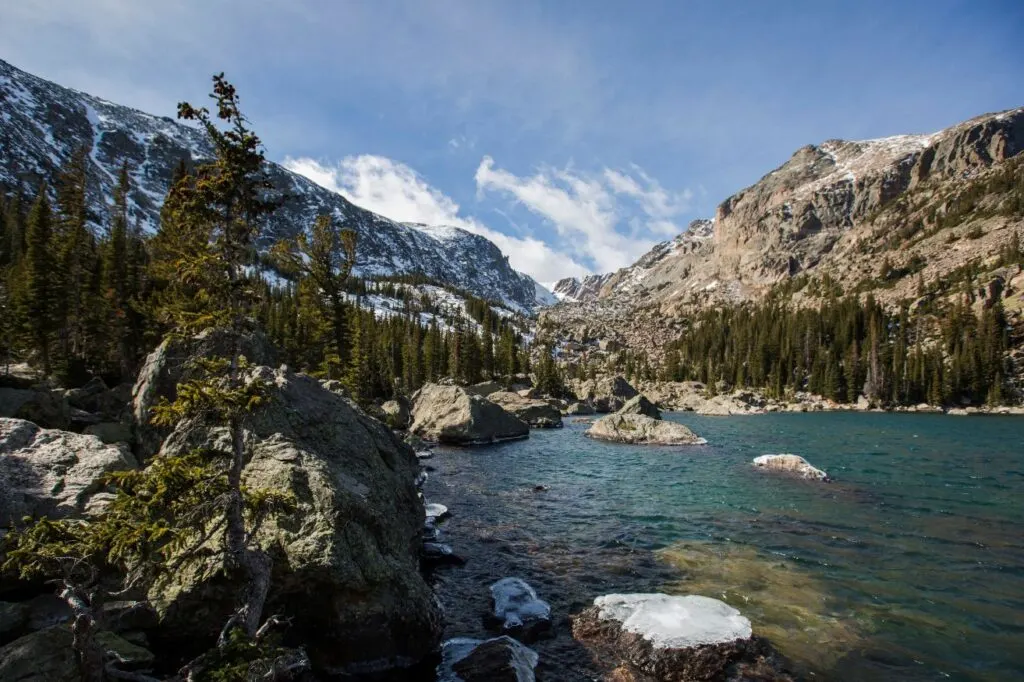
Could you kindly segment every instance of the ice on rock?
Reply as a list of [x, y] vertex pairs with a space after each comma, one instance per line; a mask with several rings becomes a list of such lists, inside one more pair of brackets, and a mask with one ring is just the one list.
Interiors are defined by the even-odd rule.
[[650, 594], [612, 594], [595, 598], [594, 605], [600, 609], [601, 618], [619, 621], [624, 630], [640, 635], [657, 648], [670, 649], [682, 649], [711, 644], [718, 644], [752, 637], [751, 622], [734, 608], [716, 599], [696, 595], [678, 596], [654, 593]]
[[455, 665], [470, 656], [476, 650], [485, 645], [493, 646], [499, 645], [508, 649], [510, 657], [510, 664], [517, 682], [535, 682], [534, 670], [538, 662], [538, 654], [528, 647], [505, 635], [491, 640], [479, 640], [467, 638], [456, 638], [445, 641], [442, 646], [442, 660], [436, 671], [438, 682], [463, 682], [464, 678], [460, 677], [454, 670]]
[[445, 505], [437, 503], [429, 503], [425, 505], [425, 515], [428, 522], [435, 522], [440, 520], [449, 515], [449, 510]]
[[502, 623], [502, 627], [505, 631], [533, 636], [550, 626], [551, 609], [548, 603], [539, 599], [534, 589], [522, 579], [509, 577], [495, 582], [490, 589], [493, 602], [493, 616], [496, 621]]

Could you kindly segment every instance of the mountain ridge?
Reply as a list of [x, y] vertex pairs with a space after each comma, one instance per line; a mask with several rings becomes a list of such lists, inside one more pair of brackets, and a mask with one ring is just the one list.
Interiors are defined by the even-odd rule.
[[[132, 185], [129, 201], [130, 216], [148, 231], [157, 229], [159, 210], [179, 161], [194, 162], [213, 155], [203, 131], [166, 117], [145, 113], [39, 78], [0, 59], [0, 184], [33, 193], [41, 180], [53, 177], [77, 148], [88, 147], [90, 224], [96, 229], [105, 229], [108, 208], [121, 163], [128, 162]], [[267, 225], [262, 248], [311, 226], [316, 215], [327, 213], [359, 234], [359, 261], [355, 272], [363, 276], [418, 274], [530, 313], [550, 298], [545, 289], [529, 276], [515, 271], [498, 247], [482, 236], [454, 227], [432, 231], [394, 221], [352, 204], [346, 198], [268, 160], [267, 169], [270, 180], [286, 200]]]

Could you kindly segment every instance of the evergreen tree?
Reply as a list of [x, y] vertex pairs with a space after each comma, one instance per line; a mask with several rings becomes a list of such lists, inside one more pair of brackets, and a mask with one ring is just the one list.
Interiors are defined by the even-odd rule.
[[51, 360], [51, 346], [58, 306], [57, 287], [52, 249], [52, 214], [45, 184], [40, 190], [26, 221], [26, 252], [23, 269], [20, 274], [25, 287], [21, 317], [25, 321], [30, 342], [40, 361], [44, 374], [49, 375], [52, 369]]

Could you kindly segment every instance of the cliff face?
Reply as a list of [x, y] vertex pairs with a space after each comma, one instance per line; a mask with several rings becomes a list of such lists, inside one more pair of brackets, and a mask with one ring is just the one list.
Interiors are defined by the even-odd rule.
[[[689, 312], [697, 308], [759, 299], [774, 286], [798, 277], [811, 281], [826, 278], [847, 293], [871, 291], [888, 303], [912, 297], [917, 278], [940, 279], [967, 263], [985, 263], [1023, 226], [1020, 210], [1011, 209], [1024, 146], [1024, 108], [981, 116], [931, 135], [907, 135], [857, 142], [834, 140], [801, 148], [781, 166], [719, 204], [713, 221], [697, 221], [677, 239], [659, 245], [629, 268], [594, 278], [600, 286], [585, 287], [574, 303], [563, 303], [543, 313], [540, 328], [555, 339], [613, 335], [641, 350], [656, 351]], [[883, 261], [907, 275], [894, 281], [876, 281]], [[792, 294], [798, 302], [812, 297], [807, 291]]]
[[[203, 132], [167, 117], [151, 115], [52, 83], [22, 71], [0, 60], [0, 186], [34, 193], [41, 180], [52, 180], [77, 150], [87, 148], [89, 220], [96, 230], [106, 230], [108, 209], [122, 164], [127, 164], [131, 178], [129, 213], [145, 230], [154, 231], [158, 226], [160, 209], [175, 168], [182, 160], [199, 161], [212, 156], [212, 149]], [[318, 214], [329, 214], [359, 235], [358, 274], [367, 276], [417, 273], [526, 312], [549, 301], [550, 294], [529, 277], [514, 270], [498, 247], [484, 237], [457, 228], [402, 224], [356, 206], [343, 197], [273, 163], [267, 163], [267, 173], [284, 202], [266, 227], [263, 247], [310, 227]]]

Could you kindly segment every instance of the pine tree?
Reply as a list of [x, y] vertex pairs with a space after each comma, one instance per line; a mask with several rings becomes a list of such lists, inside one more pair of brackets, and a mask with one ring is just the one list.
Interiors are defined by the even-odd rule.
[[26, 221], [26, 253], [22, 275], [25, 286], [25, 292], [21, 317], [25, 321], [30, 342], [40, 361], [44, 374], [48, 375], [52, 372], [51, 359], [51, 346], [58, 304], [54, 262], [52, 254], [52, 214], [45, 184], [40, 190]]

